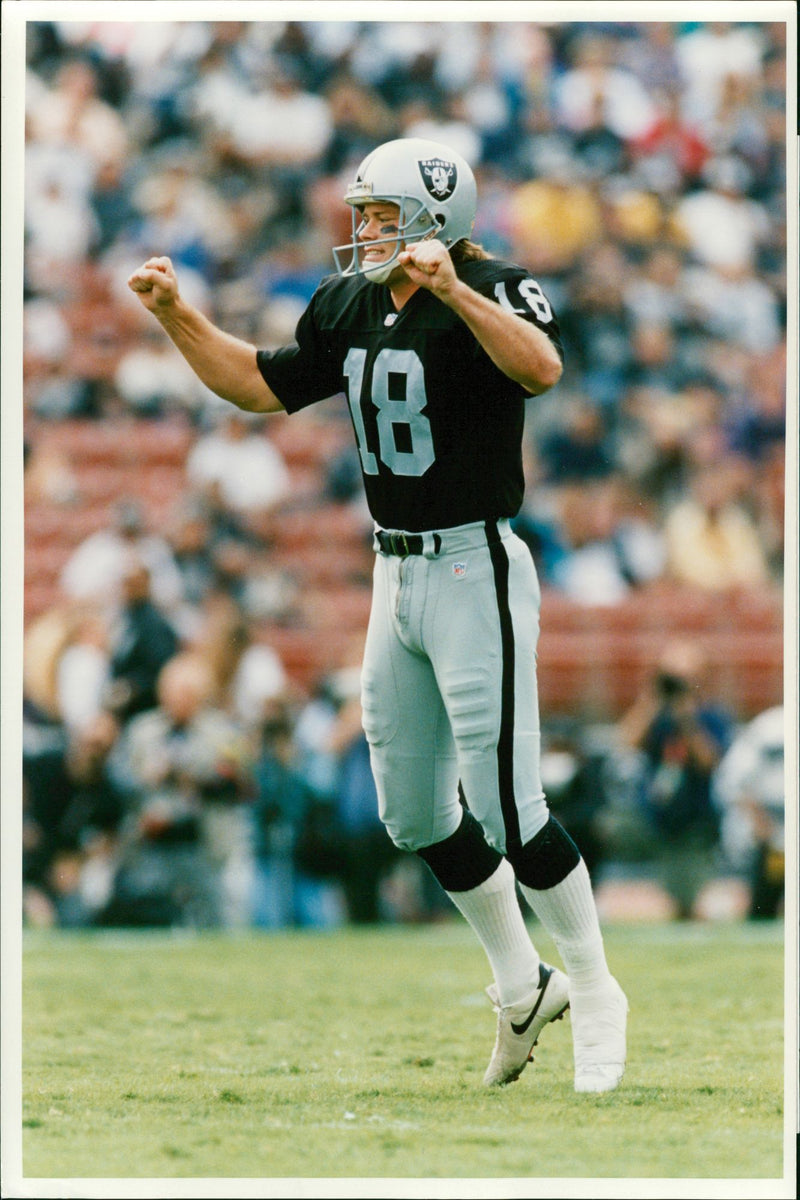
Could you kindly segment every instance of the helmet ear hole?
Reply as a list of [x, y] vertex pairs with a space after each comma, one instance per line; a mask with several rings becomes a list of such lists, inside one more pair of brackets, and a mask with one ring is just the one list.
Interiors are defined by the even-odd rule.
[[443, 232], [446, 228], [448, 223], [448, 215], [446, 211], [440, 209], [432, 212], [434, 224], [435, 236], [441, 240], [445, 245], [449, 245], [453, 239], [445, 234], [443, 237]]

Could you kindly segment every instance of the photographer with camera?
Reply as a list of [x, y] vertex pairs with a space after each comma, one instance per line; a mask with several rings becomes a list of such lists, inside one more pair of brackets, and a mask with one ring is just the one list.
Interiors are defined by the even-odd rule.
[[113, 907], [104, 920], [109, 924], [147, 924], [223, 928], [241, 927], [249, 921], [253, 853], [250, 821], [251, 767], [249, 744], [241, 727], [216, 703], [215, 677], [208, 661], [197, 653], [181, 650], [166, 663], [157, 677], [157, 706], [134, 716], [123, 731], [115, 765], [118, 779], [130, 796], [130, 812], [122, 831], [123, 845]]
[[698, 902], [704, 887], [718, 874], [719, 822], [712, 796], [712, 777], [733, 735], [733, 718], [708, 695], [705, 663], [699, 646], [681, 639], [666, 645], [646, 686], [620, 722], [618, 730], [621, 744], [638, 753], [640, 766], [639, 793], [642, 815], [651, 840], [652, 858], [659, 882], [672, 899], [676, 917], [685, 919], [698, 915]]

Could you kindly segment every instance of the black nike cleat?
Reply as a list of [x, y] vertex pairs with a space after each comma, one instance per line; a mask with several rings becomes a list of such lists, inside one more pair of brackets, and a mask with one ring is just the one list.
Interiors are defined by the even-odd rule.
[[538, 988], [527, 998], [511, 1006], [500, 1007], [496, 987], [492, 985], [486, 989], [498, 1015], [496, 1043], [482, 1083], [486, 1086], [505, 1085], [518, 1079], [528, 1062], [533, 1060], [532, 1051], [541, 1032], [548, 1023], [560, 1019], [569, 1006], [568, 978], [556, 968], [540, 963]]

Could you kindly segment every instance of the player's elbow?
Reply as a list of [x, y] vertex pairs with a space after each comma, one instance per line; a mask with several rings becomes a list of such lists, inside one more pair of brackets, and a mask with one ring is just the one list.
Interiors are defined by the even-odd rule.
[[221, 389], [217, 392], [223, 399], [227, 400], [243, 411], [255, 414], [265, 414], [285, 411], [283, 405], [275, 394], [263, 379], [259, 371], [246, 380], [238, 380], [236, 386], [228, 389]]
[[561, 378], [563, 371], [563, 364], [559, 356], [554, 353], [549, 359], [545, 368], [542, 374], [542, 381], [544, 390], [548, 390], [557, 384]]
[[563, 365], [558, 353], [554, 352], [537, 363], [536, 370], [529, 375], [527, 379], [522, 381], [527, 390], [534, 395], [540, 395], [548, 391], [558, 383], [563, 373]]
[[248, 396], [247, 401], [240, 404], [241, 407], [252, 413], [261, 414], [276, 413], [285, 411], [284, 406], [271, 390], [267, 389], [266, 393], [260, 390], [257, 394]]

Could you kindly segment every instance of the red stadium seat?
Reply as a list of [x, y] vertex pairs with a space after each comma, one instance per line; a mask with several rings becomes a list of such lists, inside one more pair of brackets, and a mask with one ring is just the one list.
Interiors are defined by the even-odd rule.
[[343, 446], [349, 445], [352, 434], [348, 423], [338, 419], [322, 419], [312, 414], [299, 413], [290, 420], [277, 419], [269, 424], [269, 438], [282, 455], [290, 468], [322, 467], [334, 457]]
[[74, 468], [79, 470], [91, 465], [129, 464], [134, 465], [169, 463], [176, 465], [184, 463], [196, 435], [186, 422], [175, 420], [148, 421], [130, 420], [70, 420], [51, 425], [42, 423], [32, 426], [28, 435], [44, 445], [53, 445], [66, 456]]

